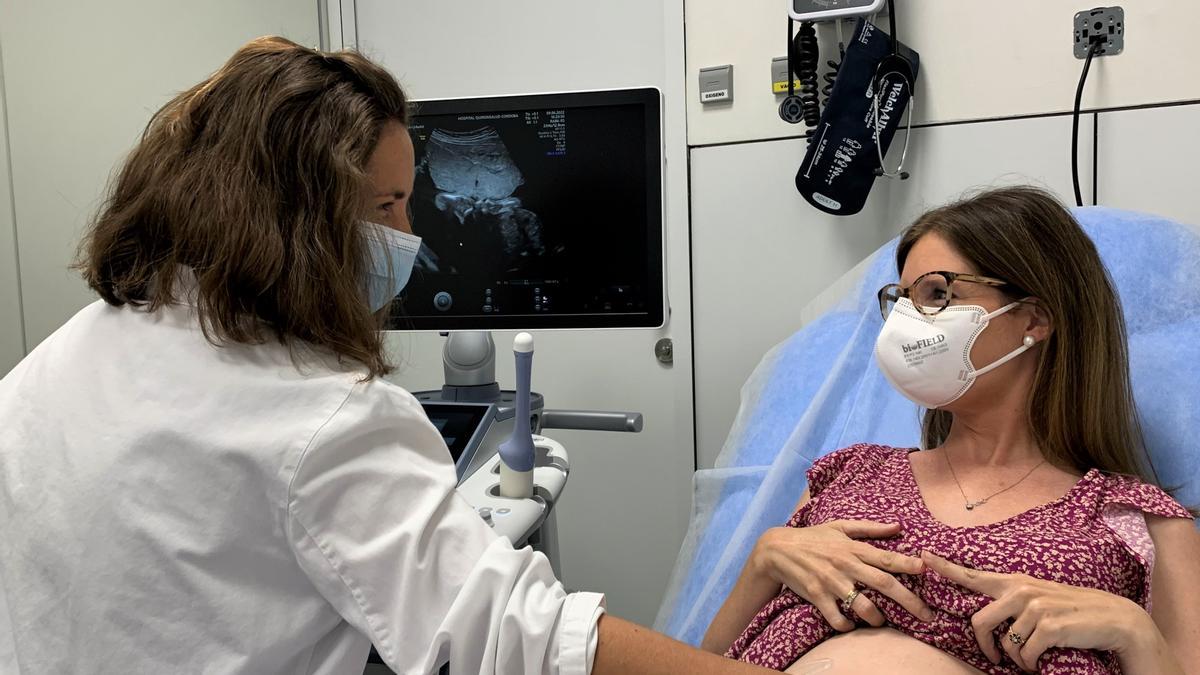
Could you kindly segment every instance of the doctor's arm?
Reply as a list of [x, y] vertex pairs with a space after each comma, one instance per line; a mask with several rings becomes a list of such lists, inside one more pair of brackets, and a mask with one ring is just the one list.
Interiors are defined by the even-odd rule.
[[589, 672], [608, 673], [750, 673], [763, 671], [699, 651], [618, 619], [602, 618], [602, 596], [592, 593], [566, 593], [545, 556], [527, 547], [515, 551], [508, 540], [498, 537], [456, 493], [456, 475], [442, 439], [411, 395], [382, 381], [358, 383], [307, 444], [288, 481], [286, 531], [297, 560], [313, 585], [338, 614], [372, 642], [385, 662], [400, 675], [425, 675], [449, 660], [456, 672], [487, 674], [585, 675]]
[[335, 612], [372, 642], [387, 665], [401, 675], [425, 675], [449, 659], [457, 671], [493, 675], [512, 673], [580, 675], [587, 672], [588, 643], [603, 600], [598, 594], [567, 594], [554, 577], [546, 558], [528, 549], [514, 550], [508, 541], [495, 535], [456, 491], [456, 476], [443, 440], [412, 395], [386, 382], [374, 380], [356, 383], [311, 438], [288, 476], [285, 531], [300, 567]]
[[675, 675], [682, 673], [701, 675], [766, 675], [775, 671], [728, 659], [718, 655], [699, 650], [632, 623], [607, 615], [601, 618], [599, 625], [599, 641], [592, 675]]

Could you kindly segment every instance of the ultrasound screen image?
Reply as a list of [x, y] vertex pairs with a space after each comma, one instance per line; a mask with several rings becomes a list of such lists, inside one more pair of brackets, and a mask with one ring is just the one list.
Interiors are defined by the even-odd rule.
[[[410, 125], [416, 155], [416, 178], [411, 202], [413, 230], [424, 241], [413, 274], [404, 293], [393, 306], [389, 328], [483, 329], [517, 327], [575, 327], [661, 323], [662, 286], [661, 215], [658, 137], [648, 138], [647, 104], [634, 102], [620, 105], [585, 105], [442, 113], [421, 107]], [[657, 126], [657, 100], [651, 121]], [[655, 146], [648, 161], [648, 143]]]

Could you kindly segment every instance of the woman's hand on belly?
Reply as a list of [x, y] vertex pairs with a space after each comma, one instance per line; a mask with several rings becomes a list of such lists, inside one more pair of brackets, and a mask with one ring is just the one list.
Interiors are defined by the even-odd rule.
[[934, 647], [910, 636], [890, 628], [863, 628], [844, 635], [837, 635], [817, 645], [785, 671], [794, 675], [836, 675], [840, 673], [886, 673], [890, 675], [980, 675], [981, 671]]
[[[877, 548], [857, 539], [879, 539], [893, 537], [900, 532], [900, 525], [866, 521], [840, 520], [804, 528], [779, 527], [769, 530], [761, 541], [766, 567], [773, 578], [816, 607], [830, 625], [842, 632], [853, 630], [854, 624], [841, 611], [840, 605], [852, 590], [863, 587], [871, 588], [893, 599], [916, 617], [929, 622], [934, 616], [926, 604], [895, 578], [896, 573], [919, 574], [925, 569], [920, 559]], [[873, 626], [882, 626], [885, 620], [878, 608], [866, 597], [858, 595], [850, 607], [863, 619]]]

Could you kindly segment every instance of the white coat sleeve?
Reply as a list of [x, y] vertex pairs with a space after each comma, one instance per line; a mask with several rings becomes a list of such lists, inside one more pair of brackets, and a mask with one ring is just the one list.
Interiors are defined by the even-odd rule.
[[300, 566], [336, 611], [370, 639], [388, 665], [400, 675], [432, 673], [448, 658], [452, 673], [584, 675], [590, 671], [604, 596], [588, 593], [566, 594], [544, 555], [531, 549], [514, 550], [507, 539], [498, 537], [457, 493], [454, 468], [444, 442], [414, 398], [399, 387], [377, 380], [355, 385], [343, 404], [313, 437], [294, 468], [288, 498], [287, 533]]

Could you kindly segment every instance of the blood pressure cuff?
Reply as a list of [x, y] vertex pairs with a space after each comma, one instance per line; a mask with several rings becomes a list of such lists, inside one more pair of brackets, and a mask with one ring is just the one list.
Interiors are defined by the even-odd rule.
[[[900, 124], [915, 82], [919, 61], [918, 53], [900, 43], [897, 56], [893, 56], [891, 37], [867, 21], [860, 18], [835, 80], [834, 86], [818, 125], [810, 137], [806, 155], [796, 177], [796, 187], [803, 197], [816, 208], [834, 215], [853, 215], [862, 209], [880, 167], [880, 153], [876, 145], [875, 114], [872, 108], [873, 101], [878, 95], [878, 135], [884, 156]], [[883, 85], [880, 92], [875, 91], [876, 80]]]

